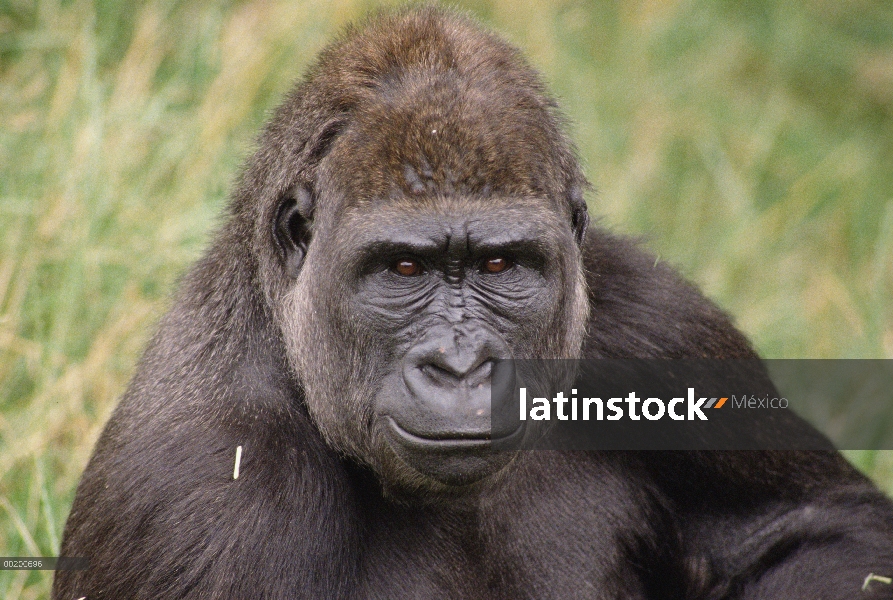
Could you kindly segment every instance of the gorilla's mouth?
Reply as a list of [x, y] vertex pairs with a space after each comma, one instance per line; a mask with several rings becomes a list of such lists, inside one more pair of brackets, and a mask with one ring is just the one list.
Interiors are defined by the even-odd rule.
[[492, 438], [490, 430], [463, 432], [444, 431], [431, 434], [420, 434], [409, 431], [403, 427], [391, 416], [387, 414], [385, 418], [391, 431], [402, 439], [405, 444], [433, 449], [441, 448], [446, 449], [460, 449], [471, 450], [490, 446]]
[[[435, 434], [421, 434], [407, 430], [390, 415], [383, 415], [381, 419], [389, 445], [401, 461], [420, 473], [447, 485], [462, 486], [478, 481], [500, 470], [511, 460], [513, 452], [499, 452], [492, 449], [492, 430], [465, 431], [445, 430], [439, 431]], [[522, 432], [523, 427], [519, 427], [511, 436], [517, 435]]]

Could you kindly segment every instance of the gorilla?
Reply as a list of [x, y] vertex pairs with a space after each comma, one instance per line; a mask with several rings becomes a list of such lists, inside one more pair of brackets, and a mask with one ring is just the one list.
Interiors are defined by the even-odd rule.
[[65, 530], [61, 555], [89, 558], [90, 568], [56, 573], [54, 599], [187, 598], [215, 599], [526, 598], [853, 599], [893, 596], [893, 505], [834, 451], [587, 452], [583, 451], [497, 452], [490, 447], [490, 380], [494, 361], [505, 358], [756, 358], [753, 349], [729, 318], [671, 270], [624, 238], [588, 225], [584, 177], [554, 101], [519, 51], [463, 16], [433, 7], [413, 7], [379, 15], [329, 45], [270, 120], [234, 192], [225, 222], [207, 253], [186, 277], [85, 468]]

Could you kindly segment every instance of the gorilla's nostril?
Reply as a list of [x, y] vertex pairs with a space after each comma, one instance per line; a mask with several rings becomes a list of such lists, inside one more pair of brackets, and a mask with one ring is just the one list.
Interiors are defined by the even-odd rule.
[[482, 388], [485, 384], [489, 383], [493, 367], [493, 359], [486, 359], [475, 365], [463, 370], [462, 374], [457, 377], [459, 381], [472, 388]]
[[478, 385], [491, 376], [494, 362], [493, 359], [487, 359], [482, 362], [469, 373], [467, 377], [472, 385]]
[[419, 367], [422, 372], [429, 378], [439, 383], [456, 385], [459, 382], [460, 376], [447, 369], [432, 363], [427, 363]]

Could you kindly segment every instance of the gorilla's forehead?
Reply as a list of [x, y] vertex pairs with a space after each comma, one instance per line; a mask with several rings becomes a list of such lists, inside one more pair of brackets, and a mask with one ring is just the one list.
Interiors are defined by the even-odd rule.
[[399, 198], [355, 205], [341, 213], [336, 229], [345, 234], [339, 241], [340, 245], [353, 251], [362, 248], [371, 253], [378, 247], [399, 245], [411, 249], [415, 247], [427, 250], [456, 251], [456, 244], [465, 252], [475, 252], [520, 243], [535, 243], [543, 252], [559, 254], [566, 245], [573, 244], [573, 237], [566, 219], [553, 208], [548, 200], [533, 198], [482, 198], [454, 196], [419, 199], [415, 198]]
[[349, 172], [347, 194], [354, 200], [373, 198], [444, 194], [526, 196], [558, 196], [564, 183], [558, 174], [563, 173], [562, 154], [555, 151], [553, 121], [542, 101], [526, 91], [522, 93], [500, 81], [494, 81], [492, 86], [483, 85], [479, 80], [473, 82], [452, 71], [418, 68], [403, 73], [382, 83], [376, 93], [368, 95], [354, 109], [348, 125], [332, 149], [329, 159], [338, 172]]

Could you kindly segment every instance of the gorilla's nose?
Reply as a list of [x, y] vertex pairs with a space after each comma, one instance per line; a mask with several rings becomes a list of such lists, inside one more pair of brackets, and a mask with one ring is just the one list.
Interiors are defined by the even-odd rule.
[[486, 383], [489, 379], [492, 370], [493, 358], [486, 347], [479, 347], [476, 352], [467, 353], [457, 352], [450, 348], [439, 346], [436, 351], [430, 353], [426, 356], [421, 356], [419, 367], [423, 374], [429, 378], [433, 384], [446, 387], [464, 384], [473, 387]]
[[494, 360], [507, 357], [507, 348], [498, 335], [486, 328], [479, 327], [443, 326], [430, 331], [407, 355], [408, 366], [416, 368], [423, 374], [429, 385], [448, 388], [463, 387], [480, 387], [489, 383]]

